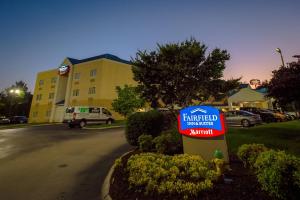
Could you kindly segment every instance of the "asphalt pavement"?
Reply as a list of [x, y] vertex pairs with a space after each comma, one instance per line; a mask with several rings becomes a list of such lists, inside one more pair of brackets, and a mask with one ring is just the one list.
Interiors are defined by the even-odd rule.
[[0, 130], [0, 200], [88, 200], [100, 199], [100, 194], [101, 186], [108, 171], [115, 159], [132, 148], [126, 141], [123, 128], [118, 128], [103, 130], [70, 129], [63, 125], [45, 125], [45, 126]]

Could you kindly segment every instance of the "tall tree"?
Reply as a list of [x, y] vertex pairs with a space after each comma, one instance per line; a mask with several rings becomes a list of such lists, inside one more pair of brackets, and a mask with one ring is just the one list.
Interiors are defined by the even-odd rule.
[[[3, 90], [0, 95], [0, 111], [1, 115], [11, 116], [16, 115], [24, 115], [28, 116], [29, 114], [30, 107], [32, 98], [32, 95], [28, 90], [27, 84], [23, 81], [17, 81], [16, 83], [11, 86]], [[15, 93], [16, 90], [18, 90], [18, 93]]]
[[125, 85], [124, 88], [117, 86], [116, 89], [118, 97], [117, 99], [113, 100], [112, 104], [113, 110], [117, 112], [126, 117], [134, 112], [138, 109], [143, 107], [145, 104], [145, 100], [142, 98], [140, 96], [138, 92], [136, 87]]
[[284, 106], [285, 104], [292, 103], [295, 105], [297, 110], [300, 110], [300, 63], [292, 63], [285, 67], [281, 67], [277, 70], [272, 71], [273, 74], [271, 79], [268, 85], [268, 96], [273, 97], [276, 99], [281, 106]]
[[206, 57], [207, 46], [192, 38], [180, 43], [171, 43], [163, 45], [158, 45], [156, 51], [146, 52], [148, 51], [138, 51], [135, 58], [133, 60], [132, 58], [134, 79], [139, 83], [138, 88], [144, 98], [151, 103], [152, 108], [158, 106], [158, 101], [162, 101], [166, 105], [172, 107], [175, 105], [182, 106], [186, 106], [192, 103], [193, 99], [201, 102], [206, 100], [209, 96], [218, 94], [234, 88], [239, 79], [233, 79], [228, 82], [221, 79], [225, 68], [225, 62], [230, 59], [230, 55], [226, 50], [222, 50], [218, 48], [213, 49]]

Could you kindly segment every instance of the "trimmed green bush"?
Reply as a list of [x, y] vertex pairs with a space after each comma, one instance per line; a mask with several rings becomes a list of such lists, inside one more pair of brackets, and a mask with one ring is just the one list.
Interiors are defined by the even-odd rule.
[[172, 138], [170, 134], [163, 134], [159, 136], [158, 136], [155, 138], [154, 138], [153, 142], [155, 146], [155, 150], [159, 153], [163, 154], [167, 154], [168, 148], [172, 142]]
[[154, 138], [153, 142], [155, 146], [155, 150], [159, 153], [172, 155], [176, 154], [183, 153], [182, 141], [182, 137], [179, 133], [176, 127], [172, 129], [161, 133], [161, 135], [155, 138]]
[[151, 193], [164, 194], [172, 194], [181, 195], [185, 200], [189, 197], [195, 197], [202, 191], [213, 189], [213, 181], [217, 180], [218, 176], [215, 170], [212, 169], [211, 164], [200, 157], [201, 156], [183, 154], [174, 156], [169, 156], [161, 154], [149, 153], [143, 153], [138, 155], [134, 155], [130, 157], [127, 163], [127, 168], [129, 176], [128, 180], [131, 188], [135, 188], [137, 192], [141, 191], [147, 194]]
[[163, 129], [163, 114], [155, 110], [150, 110], [152, 111], [144, 112], [138, 112], [133, 114], [128, 117], [126, 125], [126, 129], [125, 133], [128, 143], [134, 146], [138, 146], [138, 137], [143, 134], [150, 135], [154, 137], [158, 136], [162, 131]]
[[141, 135], [140, 137], [139, 135], [138, 141], [139, 145], [139, 149], [144, 152], [148, 152], [152, 151], [153, 147], [153, 141], [152, 143], [153, 137], [150, 135]]
[[247, 167], [253, 168], [253, 166], [258, 156], [263, 152], [267, 151], [268, 149], [262, 144], [245, 144], [241, 146], [240, 146], [237, 153], [238, 157], [243, 161], [244, 165], [245, 166], [249, 166]]
[[270, 195], [279, 199], [295, 199], [299, 198], [300, 194], [300, 159], [292, 155], [287, 154], [283, 151], [277, 151], [272, 150], [263, 152], [258, 156], [256, 161], [254, 165], [255, 170], [258, 180], [261, 185], [263, 190], [267, 191]]
[[167, 130], [172, 129], [173, 126], [176, 125], [177, 125], [177, 118], [176, 114], [177, 114], [175, 110], [174, 113], [170, 111], [165, 111], [160, 113], [164, 114], [163, 115], [164, 121], [163, 126], [163, 130]]

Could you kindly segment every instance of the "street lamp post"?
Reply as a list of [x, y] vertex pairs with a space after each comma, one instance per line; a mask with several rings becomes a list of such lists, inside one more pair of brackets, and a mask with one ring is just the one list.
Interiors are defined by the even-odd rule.
[[12, 110], [12, 102], [13, 104], [12, 99], [12, 95], [19, 95], [21, 91], [22, 90], [16, 89], [10, 89], [9, 94], [10, 92], [10, 98], [9, 111], [9, 115], [11, 118]]
[[285, 67], [284, 61], [281, 49], [279, 48], [274, 49], [280, 54], [282, 63], [282, 66]]

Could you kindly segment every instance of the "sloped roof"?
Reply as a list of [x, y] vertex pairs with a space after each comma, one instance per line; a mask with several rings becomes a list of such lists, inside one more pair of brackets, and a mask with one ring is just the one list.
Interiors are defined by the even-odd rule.
[[266, 87], [260, 87], [256, 89], [252, 89], [249, 85], [250, 84], [240, 84], [239, 87], [239, 89], [235, 89], [228, 92], [228, 96], [231, 96], [239, 92], [241, 89], [248, 88], [254, 91], [264, 94], [264, 95], [267, 94], [268, 90]]
[[105, 58], [106, 59], [107, 59], [123, 63], [127, 64], [131, 64], [131, 62], [120, 58], [114, 55], [110, 54], [104, 54], [96, 56], [83, 59], [81, 59], [81, 60], [68, 57], [67, 57], [72, 64], [77, 64], [91, 61]]
[[228, 101], [233, 102], [251, 101], [262, 101], [266, 100], [265, 97], [266, 96], [262, 93], [257, 91], [250, 88], [243, 88], [228, 98]]
[[239, 88], [242, 89], [242, 88], [246, 88], [250, 87], [249, 84], [245, 83], [241, 83], [243, 84], [240, 84]]
[[268, 90], [266, 87], [262, 87], [258, 89], [255, 90], [258, 92], [265, 94], [269, 91]]
[[249, 84], [243, 83], [244, 84], [240, 84], [238, 89], [235, 89], [231, 90], [228, 92], [228, 96], [231, 96], [235, 94], [240, 91], [240, 89], [246, 88], [250, 88]]

